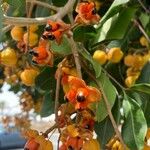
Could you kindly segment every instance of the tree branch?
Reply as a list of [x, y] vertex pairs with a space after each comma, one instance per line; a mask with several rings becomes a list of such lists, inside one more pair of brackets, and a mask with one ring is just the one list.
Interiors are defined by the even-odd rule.
[[60, 8], [57, 7], [44, 2], [32, 0], [31, 2], [31, 0], [27, 0], [27, 2], [34, 4], [36, 4], [40, 6], [42, 6], [46, 8], [51, 9], [55, 11], [59, 11]]
[[3, 22], [4, 24], [15, 25], [24, 26], [28, 25], [35, 24], [39, 25], [46, 24], [48, 20], [60, 20], [72, 10], [72, 8], [74, 5], [76, 1], [77, 0], [68, 0], [68, 1], [64, 7], [60, 8], [58, 12], [54, 15], [46, 17], [31, 18], [21, 17], [14, 17], [6, 16], [4, 13], [3, 18]]

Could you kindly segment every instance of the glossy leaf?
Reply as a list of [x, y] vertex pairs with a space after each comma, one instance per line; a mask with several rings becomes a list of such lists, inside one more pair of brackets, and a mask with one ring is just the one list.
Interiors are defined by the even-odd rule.
[[131, 90], [145, 93], [150, 94], [150, 84], [142, 83], [144, 84], [140, 83], [142, 84], [135, 84], [135, 85], [131, 87]]
[[110, 8], [109, 8], [107, 12], [100, 21], [99, 27], [100, 26], [102, 26], [104, 22], [119, 12], [120, 12], [120, 11], [124, 5], [128, 3], [130, 0], [115, 0], [112, 4]]
[[50, 92], [48, 93], [44, 96], [44, 100], [42, 105], [41, 112], [40, 113], [41, 117], [46, 117], [54, 113], [54, 106], [53, 93]]
[[[112, 84], [107, 76], [103, 73], [101, 73], [101, 76], [96, 80], [102, 85], [103, 91], [104, 91], [109, 103], [111, 108], [112, 108], [115, 102], [116, 97], [116, 93], [117, 93], [116, 89]], [[108, 114], [105, 103], [103, 98], [99, 101], [101, 102], [98, 102], [94, 104], [93, 103], [93, 108], [96, 114], [96, 119], [99, 123], [100, 122], [105, 119]]]
[[143, 147], [145, 137], [147, 129], [147, 125], [146, 120], [144, 116], [144, 114], [141, 108], [137, 102], [133, 99], [129, 97], [125, 94], [125, 95], [123, 103], [123, 108], [125, 117], [125, 121], [122, 128], [122, 135], [125, 142], [130, 149], [132, 149], [141, 150]]
[[96, 31], [94, 27], [92, 26], [79, 26], [75, 28], [73, 32], [74, 33], [73, 36], [74, 40], [78, 42], [83, 42], [87, 40], [91, 40], [96, 34]]
[[94, 127], [96, 134], [97, 132], [97, 138], [100, 143], [101, 147], [101, 149], [105, 149], [105, 146], [114, 134], [114, 129], [110, 120], [108, 116], [107, 118], [105, 118], [102, 122], [98, 123], [96, 121], [95, 125], [95, 129]]
[[62, 42], [59, 46], [55, 41], [51, 42], [51, 48], [54, 53], [57, 53], [62, 55], [66, 55], [71, 54], [71, 47], [66, 37], [63, 37]]
[[81, 55], [91, 63], [95, 72], [96, 79], [97, 78], [100, 76], [101, 72], [101, 65], [93, 59], [91, 55], [88, 51], [84, 49], [83, 51], [81, 47], [79, 50], [79, 51]]
[[51, 89], [55, 90], [55, 86], [56, 82], [54, 77], [55, 69], [53, 68], [47, 67], [46, 66], [36, 78], [35, 83], [36, 88], [44, 91], [50, 91]]
[[102, 28], [98, 29], [98, 33], [95, 40], [95, 43], [100, 42], [104, 40], [118, 39], [122, 39], [124, 36], [131, 21], [131, 20], [133, 17], [136, 11], [136, 9], [131, 7], [127, 8], [124, 8], [124, 9], [120, 11], [120, 13], [115, 15], [108, 20], [104, 23]]

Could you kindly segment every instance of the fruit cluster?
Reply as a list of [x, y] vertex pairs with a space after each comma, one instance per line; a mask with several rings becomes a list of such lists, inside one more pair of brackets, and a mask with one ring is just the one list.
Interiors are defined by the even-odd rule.
[[125, 83], [127, 87], [129, 87], [133, 86], [138, 78], [139, 78], [140, 74], [141, 71], [144, 66], [148, 61], [150, 57], [150, 53], [149, 51], [142, 54], [140, 53], [135, 53], [126, 55], [124, 58], [124, 63], [128, 68], [126, 72], [126, 76], [127, 76], [125, 80]]
[[24, 150], [53, 150], [53, 146], [51, 141], [47, 140], [49, 139], [47, 138], [43, 135], [40, 135], [38, 132], [38, 131], [30, 129], [31, 130], [26, 131], [24, 134], [27, 140], [27, 141], [24, 147]]
[[118, 47], [114, 47], [110, 49], [109, 49], [107, 53], [105, 51], [101, 50], [96, 50], [93, 55], [93, 59], [95, 60], [102, 65], [106, 63], [107, 61], [107, 60], [112, 63], [119, 63], [123, 57], [123, 53], [121, 49]]

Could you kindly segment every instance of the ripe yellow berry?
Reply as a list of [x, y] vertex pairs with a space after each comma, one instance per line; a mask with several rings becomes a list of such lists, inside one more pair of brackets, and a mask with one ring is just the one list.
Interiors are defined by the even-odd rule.
[[100, 150], [101, 149], [100, 146], [99, 142], [95, 139], [91, 139], [93, 140], [89, 140], [85, 142], [83, 146], [83, 150]]
[[144, 57], [139, 54], [135, 55], [134, 56], [133, 65], [131, 65], [135, 68], [141, 70], [139, 69], [143, 69], [141, 68], [145, 65], [145, 61]]
[[24, 31], [22, 27], [16, 26], [12, 28], [11, 33], [11, 37], [16, 41], [21, 41], [23, 39]]
[[29, 26], [29, 30], [30, 32], [34, 32], [38, 30], [38, 25], [34, 24], [33, 24]]
[[126, 72], [127, 76], [135, 76], [139, 77], [140, 73], [140, 71], [136, 70], [135, 70], [131, 67], [129, 68], [128, 68]]
[[21, 73], [20, 77], [22, 81], [22, 83], [26, 85], [27, 86], [33, 86], [35, 83], [35, 79], [36, 77], [39, 73], [39, 71], [33, 68], [28, 68], [30, 69], [26, 69]]
[[111, 48], [108, 53], [107, 56], [108, 56], [108, 60], [113, 63], [117, 63], [121, 61], [119, 60], [121, 60], [123, 56], [123, 51], [122, 53], [121, 49], [116, 47], [117, 48]]
[[9, 47], [7, 48], [1, 52], [0, 57], [0, 63], [7, 66], [11, 66], [9, 67], [16, 65], [17, 61], [17, 55], [14, 49], [13, 49]]
[[133, 66], [133, 64], [134, 56], [130, 54], [128, 54], [128, 55], [124, 57], [124, 63], [125, 65], [131, 67], [129, 66]]
[[138, 77], [136, 76], [129, 76], [125, 79], [125, 83], [127, 87], [130, 87], [134, 85], [136, 80], [137, 80]]
[[[23, 37], [24, 42], [30, 46], [31, 47], [35, 46], [38, 42], [38, 34], [31, 32], [29, 32], [29, 38], [28, 37], [28, 33], [25, 33]], [[28, 42], [29, 39], [29, 43]]]
[[147, 46], [148, 48], [148, 44], [149, 45], [147, 40], [143, 35], [140, 39], [140, 44], [143, 46]]
[[100, 50], [96, 50], [93, 55], [93, 59], [95, 60], [102, 65], [106, 63], [107, 59], [107, 55], [104, 51]]

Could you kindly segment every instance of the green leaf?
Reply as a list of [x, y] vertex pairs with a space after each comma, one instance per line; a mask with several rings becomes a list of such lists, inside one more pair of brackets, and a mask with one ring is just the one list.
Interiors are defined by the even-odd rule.
[[100, 21], [100, 23], [98, 27], [103, 25], [104, 22], [119, 12], [120, 12], [120, 11], [124, 5], [128, 3], [130, 0], [115, 0], [112, 4], [110, 8], [109, 8], [107, 12]]
[[130, 149], [142, 150], [140, 149], [142, 149], [144, 145], [144, 141], [147, 130], [147, 125], [146, 120], [144, 116], [144, 114], [138, 103], [133, 99], [129, 97], [125, 94], [123, 104], [123, 108], [125, 116], [125, 121], [122, 128], [122, 135], [125, 142]]
[[56, 82], [55, 77], [54, 79], [55, 69], [53, 68], [47, 67], [46, 66], [36, 78], [35, 83], [36, 88], [41, 90], [46, 91], [55, 90], [55, 86]]
[[53, 94], [49, 92], [50, 93], [48, 93], [44, 96], [44, 100], [42, 105], [41, 112], [40, 113], [41, 117], [46, 117], [54, 113], [54, 107]]
[[[105, 149], [105, 146], [114, 134], [114, 129], [110, 120], [108, 116], [107, 118], [104, 118], [106, 119], [99, 123], [96, 122], [95, 125], [95, 131], [97, 135], [97, 138], [100, 143], [101, 147], [101, 149]], [[108, 130], [109, 128], [109, 132]]]
[[74, 29], [73, 33], [73, 37], [75, 41], [79, 42], [83, 42], [87, 40], [91, 40], [96, 34], [96, 31], [94, 27], [89, 25], [90, 26], [79, 26]]
[[130, 88], [132, 90], [145, 93], [150, 94], [150, 84], [142, 83], [140, 84], [136, 84]]
[[101, 42], [101, 41], [105, 40], [118, 39], [122, 39], [124, 36], [133, 17], [136, 11], [136, 9], [131, 7], [127, 8], [124, 8], [124, 9], [120, 11], [120, 13], [115, 15], [109, 19], [104, 23], [102, 28], [98, 29], [98, 33], [95, 39], [95, 43]]
[[66, 55], [71, 54], [71, 47], [66, 37], [63, 37], [62, 42], [59, 46], [55, 41], [51, 42], [51, 48], [53, 52], [54, 50], [54, 52], [62, 55]]
[[80, 54], [91, 63], [95, 72], [96, 78], [98, 78], [101, 74], [101, 65], [93, 59], [90, 53], [84, 49], [84, 50], [79, 49]]
[[26, 4], [24, 0], [6, 0], [6, 2], [10, 5], [8, 10], [7, 13], [8, 16], [21, 16], [25, 15], [26, 10], [25, 12]]
[[145, 29], [146, 25], [147, 26], [150, 20], [150, 19], [149, 15], [145, 13], [141, 13], [140, 18], [139, 16], [140, 21]]
[[[107, 76], [103, 73], [101, 73], [101, 76], [96, 80], [102, 85], [103, 91], [104, 91], [109, 103], [111, 108], [112, 108], [115, 102], [116, 97], [116, 93], [117, 93], [116, 89], [112, 84]], [[100, 122], [105, 119], [108, 114], [106, 107], [106, 105], [103, 98], [99, 101], [101, 102], [94, 103], [92, 108], [93, 108], [96, 114], [96, 119], [99, 123]]]
[[[35, 13], [36, 18], [37, 17], [43, 17], [51, 15], [50, 14], [50, 10], [47, 8], [37, 5]], [[44, 2], [51, 5], [52, 4], [52, 0], [41, 0]]]

